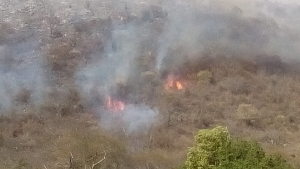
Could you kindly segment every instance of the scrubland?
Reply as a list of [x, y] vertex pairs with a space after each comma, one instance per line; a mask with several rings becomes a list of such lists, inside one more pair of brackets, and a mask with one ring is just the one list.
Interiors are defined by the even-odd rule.
[[[83, 4], [87, 17], [73, 18], [61, 18], [60, 13], [51, 13], [56, 8], [49, 8], [43, 3], [39, 9], [24, 8], [25, 13], [20, 20], [9, 18], [0, 24], [1, 78], [0, 92], [1, 96], [0, 137], [0, 168], [10, 169], [33, 168], [58, 169], [69, 168], [73, 169], [90, 168], [120, 168], [124, 169], [177, 168], [183, 164], [187, 157], [188, 148], [194, 145], [194, 137], [200, 129], [206, 129], [221, 125], [227, 127], [232, 137], [257, 141], [267, 153], [279, 153], [290, 163], [296, 167], [300, 165], [300, 136], [299, 132], [300, 116], [300, 63], [269, 52], [251, 51], [261, 47], [270, 36], [275, 36], [277, 29], [276, 24], [268, 20], [241, 16], [240, 9], [234, 8], [230, 15], [211, 15], [204, 12], [199, 15], [218, 22], [229, 17], [229, 25], [241, 25], [242, 28], [227, 28], [240, 30], [242, 35], [230, 34], [231, 41], [249, 40], [249, 51], [241, 49], [237, 52], [228, 45], [210, 44], [202, 50], [196, 50], [187, 43], [192, 36], [185, 33], [178, 35], [186, 38], [173, 39], [173, 34], [164, 33], [166, 28], [173, 26], [168, 12], [158, 5], [151, 5], [136, 15], [126, 5], [117, 10], [111, 8], [99, 17], [99, 11], [95, 11], [89, 1]], [[106, 95], [122, 101], [125, 106], [123, 117], [123, 109], [118, 112], [107, 110]], [[245, 32], [253, 29], [269, 29], [275, 32], [253, 31], [258, 34]], [[208, 34], [206, 38], [214, 39], [214, 35]], [[168, 82], [170, 75], [174, 75], [172, 82]], [[190, 42], [197, 47], [198, 41]], [[242, 48], [248, 44], [242, 44], [238, 48]], [[251, 38], [256, 39], [253, 46]], [[181, 85], [179, 90], [177, 82]]]

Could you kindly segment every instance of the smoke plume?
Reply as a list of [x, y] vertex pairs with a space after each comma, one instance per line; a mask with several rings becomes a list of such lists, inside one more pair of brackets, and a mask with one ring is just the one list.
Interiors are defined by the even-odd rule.
[[[151, 110], [142, 100], [134, 99], [133, 95], [143, 87], [141, 77], [146, 74], [155, 76], [172, 65], [179, 66], [186, 62], [206, 56], [215, 57], [219, 55], [249, 58], [261, 55], [277, 55], [284, 61], [298, 60], [300, 40], [299, 34], [300, 28], [298, 16], [300, 12], [300, 6], [296, 2], [278, 1], [249, 0], [225, 2], [220, 0], [178, 0], [128, 1], [64, 0], [63, 2], [55, 0], [28, 0], [21, 3], [13, 0], [0, 2], [0, 14], [1, 18], [0, 35], [0, 57], [1, 61], [0, 74], [0, 92], [1, 96], [0, 105], [1, 111], [20, 105], [43, 105], [50, 85], [55, 91], [55, 81], [48, 77], [57, 76], [57, 80], [63, 76], [68, 76], [69, 83], [76, 88], [87, 109], [91, 108], [101, 115], [106, 96], [120, 98], [126, 105], [122, 119], [130, 132], [139, 129], [141, 125], [149, 126], [157, 117], [157, 111]], [[60, 56], [63, 62], [59, 64], [54, 55], [50, 57], [49, 51], [54, 43], [61, 43], [65, 51]], [[44, 57], [53, 58], [52, 70]], [[76, 57], [85, 60], [85, 64], [76, 61]], [[69, 73], [64, 72], [68, 66], [73, 69]], [[67, 86], [62, 79], [60, 86]], [[54, 68], [59, 69], [54, 76]]]

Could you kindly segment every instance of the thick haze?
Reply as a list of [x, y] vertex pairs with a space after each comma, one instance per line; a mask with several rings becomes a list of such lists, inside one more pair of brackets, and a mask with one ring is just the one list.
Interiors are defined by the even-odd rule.
[[[178, 1], [174, 1], [170, 5], [170, 1], [164, 5], [168, 11], [168, 22], [165, 27], [163, 35], [160, 40], [160, 46], [157, 63], [158, 69], [165, 58], [172, 57], [180, 57], [176, 60], [185, 59], [181, 56], [185, 54], [188, 60], [190, 55], [205, 52], [210, 52], [212, 56], [219, 55], [236, 56], [240, 57], [253, 56], [260, 54], [278, 55], [284, 60], [291, 60], [298, 59], [299, 49], [299, 34], [300, 29], [299, 25], [300, 21], [297, 16], [300, 14], [300, 6], [292, 3], [282, 2], [260, 1], [241, 1], [234, 3], [234, 1], [227, 2], [215, 0], [211, 1], [195, 1], [194, 5]], [[170, 49], [175, 50], [180, 48], [179, 56], [174, 55], [170, 56]]]
[[[81, 21], [85, 21], [111, 18], [108, 32], [103, 34], [97, 26], [102, 24], [95, 24], [93, 29], [83, 27], [82, 32], [90, 33], [80, 33], [80, 37], [85, 40], [94, 39], [101, 41], [104, 49], [97, 48], [85, 53], [90, 60], [83, 66], [77, 67], [71, 77], [81, 96], [89, 105], [94, 106], [98, 104], [98, 100], [90, 96], [94, 94], [111, 95], [111, 88], [117, 83], [132, 84], [141, 80], [139, 75], [144, 71], [159, 72], [171, 63], [179, 65], [187, 61], [207, 55], [212, 57], [220, 55], [243, 57], [252, 57], [263, 54], [272, 55], [279, 55], [284, 61], [297, 60], [300, 53], [300, 5], [295, 1], [279, 1], [247, 0], [241, 1], [235, 0], [231, 1], [213, 0], [164, 0], [126, 1], [116, 0], [112, 1], [84, 0], [40, 0], [1, 0], [0, 5], [0, 57], [1, 61], [0, 68], [0, 109], [5, 110], [18, 105], [15, 98], [24, 90], [30, 92], [29, 97], [17, 102], [30, 105], [41, 105], [45, 99], [46, 89], [54, 83], [49, 78], [53, 72], [47, 66], [45, 58], [48, 54], [53, 41], [50, 33], [56, 25], [62, 33], [61, 38], [68, 38], [73, 35], [79, 36], [79, 32], [74, 33], [75, 25]], [[141, 103], [135, 104], [127, 103], [131, 105], [127, 109], [123, 119], [128, 125], [129, 130], [133, 130], [143, 124], [147, 125], [153, 122], [157, 113]], [[154, 58], [146, 62], [147, 68], [140, 68], [137, 60], [148, 57]], [[138, 124], [132, 123], [131, 119], [139, 118]], [[137, 116], [137, 111], [144, 112]], [[132, 110], [132, 118], [128, 112]], [[83, 46], [77, 50], [84, 50]]]
[[0, 91], [1, 98], [0, 103], [0, 111], [6, 111], [11, 108], [15, 108], [20, 105], [32, 104], [32, 106], [36, 105], [40, 105], [43, 103], [43, 99], [47, 85], [43, 68], [44, 62], [42, 55], [43, 55], [39, 47], [39, 38], [36, 36], [29, 35], [33, 37], [27, 37], [24, 41], [17, 39], [21, 41], [16, 42], [9, 38], [6, 40], [8, 41], [12, 40], [11, 42], [7, 42], [6, 44], [0, 45]]

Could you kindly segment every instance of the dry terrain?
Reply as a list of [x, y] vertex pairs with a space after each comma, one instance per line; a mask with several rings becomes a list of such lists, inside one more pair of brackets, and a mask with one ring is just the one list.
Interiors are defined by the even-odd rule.
[[[300, 166], [300, 67], [294, 50], [299, 42], [297, 25], [292, 29], [288, 25], [280, 26], [284, 19], [283, 13], [279, 20], [269, 19], [265, 16], [254, 17], [243, 14], [243, 10], [235, 6], [229, 10], [227, 6], [210, 6], [201, 1], [175, 1], [172, 7], [166, 9], [164, 1], [151, 2], [101, 1], [79, 1], [73, 4], [71, 0], [62, 2], [25, 0], [24, 2], [4, 0], [0, 2], [2, 20], [0, 30], [0, 168], [7, 169], [65, 169], [108, 168], [135, 169], [177, 168], [184, 163], [189, 147], [193, 146], [194, 137], [200, 129], [211, 128], [219, 125], [227, 127], [233, 137], [258, 141], [267, 153], [279, 153], [296, 168]], [[179, 10], [183, 13], [172, 12]]]

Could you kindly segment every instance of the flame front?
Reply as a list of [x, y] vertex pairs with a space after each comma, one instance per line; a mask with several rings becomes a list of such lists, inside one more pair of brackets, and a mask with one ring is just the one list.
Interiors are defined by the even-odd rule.
[[178, 81], [176, 81], [176, 85], [177, 89], [182, 90], [180, 89], [184, 89], [183, 88], [182, 84]]
[[117, 112], [122, 111], [125, 109], [125, 103], [121, 101], [111, 99], [111, 97], [107, 97], [106, 104], [106, 108], [111, 111]]
[[183, 85], [182, 82], [181, 82], [173, 76], [169, 75], [171, 76], [168, 76], [165, 86], [165, 89], [174, 89], [181, 90], [183, 89]]

